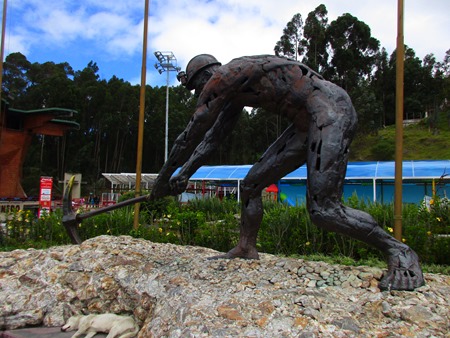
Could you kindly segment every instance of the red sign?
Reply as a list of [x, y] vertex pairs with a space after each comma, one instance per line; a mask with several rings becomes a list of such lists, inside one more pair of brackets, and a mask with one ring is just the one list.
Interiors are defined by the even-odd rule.
[[39, 218], [44, 210], [46, 214], [50, 213], [51, 208], [52, 186], [52, 177], [41, 177], [40, 182], [40, 188], [39, 203], [40, 207], [39, 212]]

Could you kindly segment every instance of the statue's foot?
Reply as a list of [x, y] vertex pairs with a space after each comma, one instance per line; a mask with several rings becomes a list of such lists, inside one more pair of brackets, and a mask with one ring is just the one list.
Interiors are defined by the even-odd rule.
[[239, 246], [237, 246], [231, 250], [227, 253], [222, 255], [219, 255], [208, 258], [209, 260], [222, 259], [232, 259], [236, 258], [253, 259], [259, 259], [259, 255], [257, 250], [255, 249], [257, 248], [243, 248]]
[[423, 275], [417, 254], [411, 249], [408, 247], [405, 249], [401, 248], [388, 258], [388, 270], [383, 277], [379, 284], [379, 288], [382, 290], [402, 290], [411, 291], [425, 284]]

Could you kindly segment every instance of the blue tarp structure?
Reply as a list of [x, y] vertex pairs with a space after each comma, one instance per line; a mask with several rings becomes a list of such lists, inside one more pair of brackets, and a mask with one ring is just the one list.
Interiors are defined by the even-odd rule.
[[[394, 193], [395, 161], [375, 161], [373, 162], [352, 162], [348, 164], [344, 188], [344, 199], [356, 194], [360, 198], [387, 203], [393, 201]], [[432, 195], [432, 181], [439, 182], [437, 193], [442, 196], [448, 196], [447, 191], [450, 187], [450, 160], [425, 160], [421, 161], [403, 161], [403, 203], [420, 203], [426, 195]], [[190, 181], [213, 181], [227, 183], [233, 182], [238, 186], [252, 166], [248, 165], [224, 165], [220, 166], [203, 166], [191, 177]], [[283, 177], [279, 182], [272, 182], [278, 184], [280, 192], [286, 195], [294, 203], [303, 203], [305, 199], [307, 171], [305, 165]], [[443, 178], [442, 182], [438, 181]]]
[[[346, 180], [363, 179], [395, 179], [395, 161], [389, 161], [383, 162], [379, 161], [372, 162], [350, 162], [347, 167]], [[438, 179], [445, 174], [450, 175], [450, 160], [430, 160], [428, 161], [403, 161], [403, 179]], [[222, 165], [220, 166], [201, 166], [191, 178], [191, 180], [215, 180], [222, 181], [233, 180], [231, 181], [242, 180], [253, 165]], [[298, 169], [283, 177], [282, 180], [302, 180], [306, 179], [306, 164]]]
[[[355, 194], [361, 199], [386, 203], [393, 202], [394, 195], [395, 161], [389, 161], [385, 162], [379, 161], [377, 162], [352, 162], [348, 164], [344, 187], [344, 199]], [[436, 183], [436, 193], [443, 197], [448, 197], [450, 193], [450, 160], [424, 160], [420, 161], [403, 161], [403, 203], [419, 203], [423, 201], [424, 196], [433, 196], [432, 182]], [[238, 187], [253, 165], [222, 165], [220, 166], [202, 166], [190, 179], [196, 186], [194, 195], [201, 189], [204, 195], [206, 182], [213, 182], [212, 187], [224, 188], [222, 193], [230, 192], [240, 199]], [[302, 166], [284, 177], [277, 182], [271, 182], [278, 186], [278, 196], [282, 195], [292, 204], [299, 204], [305, 202], [307, 173], [306, 166]], [[135, 184], [135, 173], [114, 173], [112, 174], [103, 174], [111, 183], [113, 188], [132, 189]], [[142, 174], [141, 183], [144, 189], [150, 189], [158, 174]], [[208, 192], [213, 193], [211, 188], [207, 188]], [[191, 195], [187, 199], [195, 197]]]

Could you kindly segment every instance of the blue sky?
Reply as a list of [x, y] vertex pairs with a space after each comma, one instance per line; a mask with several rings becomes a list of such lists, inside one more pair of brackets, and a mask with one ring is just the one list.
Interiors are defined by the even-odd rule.
[[[297, 13], [302, 14], [303, 19], [321, 3], [327, 7], [329, 23], [344, 13], [350, 13], [370, 26], [374, 37], [380, 40], [381, 46], [387, 48], [389, 55], [395, 49], [397, 30], [397, 0], [364, 1], [358, 0], [324, 0], [320, 1], [276, 0], [150, 0], [147, 72], [147, 84], [154, 86], [165, 86], [166, 76], [158, 73], [154, 67], [156, 60], [153, 51], [173, 51], [182, 70], [193, 56], [202, 53], [214, 54], [223, 64], [238, 56], [258, 54], [273, 54], [273, 47], [280, 37], [287, 22]], [[144, 0], [116, 0], [112, 1], [96, 0], [8, 0], [6, 33], [5, 38], [5, 56], [13, 52], [22, 52], [30, 62], [67, 62], [76, 70], [82, 70], [92, 59], [99, 67], [99, 76], [108, 81], [113, 75], [135, 84], [140, 83], [144, 5]], [[405, 1], [405, 43], [414, 49], [421, 59], [428, 53], [434, 53], [438, 62], [443, 60], [446, 50], [450, 49], [450, 0], [419, 0]], [[171, 73], [171, 85], [177, 85], [175, 74]]]

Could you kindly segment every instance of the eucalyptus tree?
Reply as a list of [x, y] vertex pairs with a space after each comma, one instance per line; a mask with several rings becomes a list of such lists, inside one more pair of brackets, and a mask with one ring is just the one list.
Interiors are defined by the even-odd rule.
[[445, 55], [442, 61], [436, 62], [434, 69], [434, 76], [437, 80], [439, 89], [439, 105], [443, 108], [449, 105], [447, 101], [450, 96], [450, 50], [447, 50]]
[[[146, 103], [144, 127], [144, 134], [142, 171], [154, 173], [158, 172], [164, 163], [165, 143], [165, 127], [166, 93], [166, 87], [161, 87], [157, 86], [147, 88], [146, 95]], [[174, 126], [173, 122], [172, 105], [178, 100], [173, 94], [172, 88], [169, 88], [169, 123], [168, 127], [170, 137], [174, 132]], [[133, 151], [137, 150], [133, 147]]]
[[358, 86], [352, 90], [352, 101], [358, 115], [358, 125], [357, 134], [366, 135], [369, 133], [375, 133], [383, 126], [383, 103], [377, 95], [376, 89], [374, 91], [373, 83], [367, 79], [361, 79]]
[[[283, 30], [283, 34], [280, 39], [276, 44], [274, 48], [275, 55], [282, 56], [298, 60], [300, 55], [301, 57], [305, 50], [302, 44], [303, 26], [303, 20], [301, 14], [297, 12], [287, 24]], [[282, 123], [281, 116], [277, 115], [271, 116], [270, 113], [267, 117], [262, 109], [257, 109], [255, 113], [259, 114], [263, 113], [267, 121], [274, 119], [273, 123], [276, 126], [281, 126]], [[277, 136], [282, 132], [278, 128], [276, 132]]]
[[309, 13], [305, 21], [303, 33], [304, 37], [302, 44], [304, 47], [305, 53], [302, 62], [320, 73], [324, 72], [328, 67], [328, 56], [327, 47], [328, 43], [326, 34], [328, 27], [328, 12], [325, 5], [321, 4], [313, 11]]
[[325, 74], [326, 78], [336, 83], [346, 90], [351, 94], [352, 89], [356, 88], [361, 78], [366, 78], [370, 76], [374, 66], [376, 54], [379, 48], [379, 41], [371, 36], [371, 31], [369, 26], [347, 12], [330, 23], [327, 32], [327, 37], [331, 51], [330, 67]]
[[422, 66], [422, 61], [415, 55], [415, 51], [407, 46], [405, 48], [404, 75], [404, 112], [403, 117], [406, 119], [421, 118], [426, 110], [425, 102], [423, 102], [424, 91], [427, 91], [423, 84], [424, 74], [424, 70]]
[[392, 112], [392, 104], [394, 100], [395, 90], [395, 71], [389, 62], [389, 57], [385, 48], [382, 48], [375, 58], [375, 69], [371, 81], [371, 85], [376, 96], [381, 105], [380, 119], [378, 127], [386, 126], [387, 122], [387, 116]]
[[449, 100], [450, 96], [450, 48], [446, 53], [442, 62], [438, 62], [436, 66], [436, 71], [435, 76], [438, 80], [440, 84], [440, 92], [441, 94], [439, 102], [440, 106], [439, 107], [447, 110], [447, 121], [449, 129], [450, 127], [450, 104]]
[[106, 92], [104, 106], [103, 108], [105, 112], [102, 122], [102, 135], [103, 141], [102, 145], [103, 153], [101, 167], [102, 172], [118, 172], [129, 171], [130, 167], [129, 163], [130, 159], [128, 148], [137, 142], [137, 134], [139, 103], [139, 86], [133, 86], [128, 82], [113, 76], [108, 82], [106, 86]]
[[424, 107], [424, 111], [419, 114], [420, 119], [426, 111], [431, 116], [431, 120], [435, 128], [437, 128], [438, 115], [440, 111], [439, 107], [441, 94], [440, 87], [441, 84], [439, 80], [440, 80], [436, 70], [437, 62], [434, 54], [427, 54], [422, 60], [422, 70], [418, 77], [420, 77], [421, 85], [422, 89], [417, 94], [419, 99]]
[[20, 100], [26, 95], [26, 91], [30, 83], [28, 76], [28, 72], [32, 64], [27, 60], [26, 56], [19, 52], [9, 54], [5, 59], [3, 66], [2, 90], [3, 94], [2, 97], [9, 101], [13, 108], [16, 104], [20, 107]]
[[102, 150], [103, 121], [105, 114], [105, 104], [107, 89], [107, 84], [105, 80], [101, 80], [98, 74], [99, 68], [95, 62], [90, 61], [86, 67], [80, 71], [75, 72], [73, 81], [76, 87], [78, 102], [78, 121], [80, 124], [80, 131], [75, 143], [78, 155], [76, 158], [76, 163], [73, 163], [73, 169], [82, 172], [87, 181], [92, 184], [101, 176], [101, 160]]
[[297, 13], [293, 17], [287, 24], [283, 30], [283, 34], [280, 39], [276, 44], [274, 48], [275, 54], [279, 56], [284, 56], [298, 60], [299, 55], [303, 55], [303, 48], [301, 43], [302, 39], [303, 29], [303, 20], [301, 14]]
[[73, 84], [72, 78], [75, 72], [67, 62], [57, 64], [53, 62], [49, 61], [41, 64], [36, 62], [31, 65], [27, 73], [29, 81], [29, 85], [27, 89], [27, 108], [31, 109], [55, 107], [64, 108], [73, 108], [76, 103], [77, 99]]
[[[405, 46], [404, 67], [404, 106], [403, 119], [423, 118], [426, 112], [434, 108], [439, 90], [438, 82], [435, 78], [436, 73], [435, 70], [437, 66], [434, 58], [431, 54], [426, 56], [423, 61], [418, 58], [412, 48]], [[385, 60], [386, 54], [384, 52], [381, 58], [379, 55], [373, 79], [374, 87], [378, 96], [383, 102], [384, 125], [391, 125], [395, 123], [395, 93], [396, 71], [396, 51], [394, 50], [389, 59], [388, 64]]]

